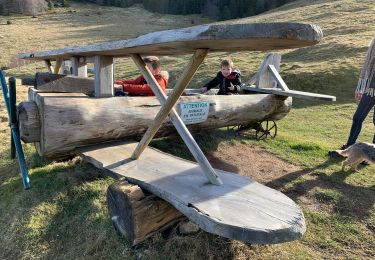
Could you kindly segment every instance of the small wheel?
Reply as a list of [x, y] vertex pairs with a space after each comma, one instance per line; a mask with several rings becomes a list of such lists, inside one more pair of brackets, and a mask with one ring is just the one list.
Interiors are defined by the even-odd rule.
[[271, 120], [266, 120], [259, 123], [259, 124], [256, 130], [256, 139], [259, 140], [263, 140], [269, 137], [271, 138], [275, 138], [277, 134], [277, 126], [275, 121]]

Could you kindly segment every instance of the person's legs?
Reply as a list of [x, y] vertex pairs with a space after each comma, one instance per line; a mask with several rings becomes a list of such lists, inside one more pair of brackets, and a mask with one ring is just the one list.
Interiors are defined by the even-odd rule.
[[370, 111], [375, 104], [375, 98], [368, 95], [363, 95], [362, 99], [361, 100], [353, 117], [353, 120], [351, 129], [350, 133], [346, 146], [349, 146], [355, 143], [361, 131], [362, 125], [363, 122]]
[[[373, 117], [373, 122], [375, 128], [375, 106], [374, 104]], [[373, 138], [373, 142], [375, 145], [375, 132]], [[373, 101], [375, 104], [375, 97], [373, 97]]]

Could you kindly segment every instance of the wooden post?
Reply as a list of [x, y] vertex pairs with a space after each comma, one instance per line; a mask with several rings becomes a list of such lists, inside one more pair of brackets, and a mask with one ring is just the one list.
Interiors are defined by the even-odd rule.
[[[72, 74], [75, 76], [83, 77], [87, 77], [87, 67], [86, 63], [83, 59], [76, 57], [72, 57], [71, 60], [73, 72]], [[84, 61], [81, 61], [82, 60]]]
[[49, 59], [44, 60], [45, 62], [45, 66], [46, 66], [49, 73], [53, 73], [53, 68]]
[[62, 61], [64, 61], [60, 58], [57, 58], [56, 61], [54, 69], [54, 74], [58, 74], [62, 65]]
[[166, 118], [176, 103], [186, 87], [189, 83], [200, 65], [202, 63], [208, 52], [208, 50], [202, 49], [197, 49], [194, 54], [186, 68], [174, 87], [172, 93], [159, 111], [154, 120], [141, 140], [138, 145], [131, 158], [137, 159], [147, 146], [160, 128]]
[[111, 56], [95, 56], [94, 58], [94, 62], [95, 84], [95, 97], [109, 97], [113, 96], [114, 93], [113, 88], [113, 57]]
[[[170, 117], [173, 124], [190, 151], [202, 169], [204, 173], [208, 179], [211, 183], [217, 185], [221, 185], [222, 183], [221, 179], [218, 176], [213, 168], [210, 164], [198, 145], [175, 110], [172, 108], [170, 113]], [[145, 78], [157, 98], [163, 106], [166, 102], [167, 98], [161, 88], [152, 74], [143, 61], [139, 54], [131, 54], [131, 57]]]

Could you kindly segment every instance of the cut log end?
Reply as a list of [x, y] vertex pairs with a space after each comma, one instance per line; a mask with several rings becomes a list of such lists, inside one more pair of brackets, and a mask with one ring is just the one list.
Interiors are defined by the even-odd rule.
[[109, 186], [107, 193], [108, 206], [110, 217], [117, 231], [131, 242], [133, 246], [142, 242], [152, 235], [159, 231], [161, 231], [168, 227], [185, 218], [180, 212], [167, 202], [154, 195], [144, 193], [139, 186], [130, 184], [125, 181], [117, 181]]
[[36, 103], [32, 101], [22, 102], [18, 105], [17, 111], [18, 110], [19, 125], [20, 133], [21, 140], [26, 143], [39, 142], [41, 137], [41, 128], [38, 109]]

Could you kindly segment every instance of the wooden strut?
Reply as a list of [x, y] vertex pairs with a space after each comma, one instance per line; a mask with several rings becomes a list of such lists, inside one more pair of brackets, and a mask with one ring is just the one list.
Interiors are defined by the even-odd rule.
[[62, 65], [63, 60], [61, 58], [57, 58], [59, 59], [56, 59], [55, 67], [54, 68], [54, 72], [53, 72], [54, 74], [58, 74]]
[[271, 73], [274, 77], [277, 82], [282, 90], [286, 91], [290, 90], [289, 89], [284, 81], [278, 72], [274, 65], [270, 64], [269, 66], [268, 64], [268, 67]]
[[47, 60], [44, 60], [46, 68], [47, 68], [48, 72], [52, 74], [54, 69], [53, 68], [50, 60], [49, 59], [45, 59]]
[[195, 51], [195, 52], [184, 72], [178, 81], [172, 94], [167, 98], [154, 77], [142, 59], [139, 54], [131, 54], [131, 57], [143, 75], [162, 106], [153, 123], [149, 128], [134, 152], [132, 158], [137, 159], [155, 134], [160, 127], [165, 118], [169, 115], [171, 120], [177, 131], [200, 166], [210, 182], [215, 185], [222, 185], [222, 182], [194, 139], [189, 131], [173, 107], [176, 103], [189, 82], [195, 73], [200, 64], [202, 63], [208, 51], [209, 50], [199, 49]]

